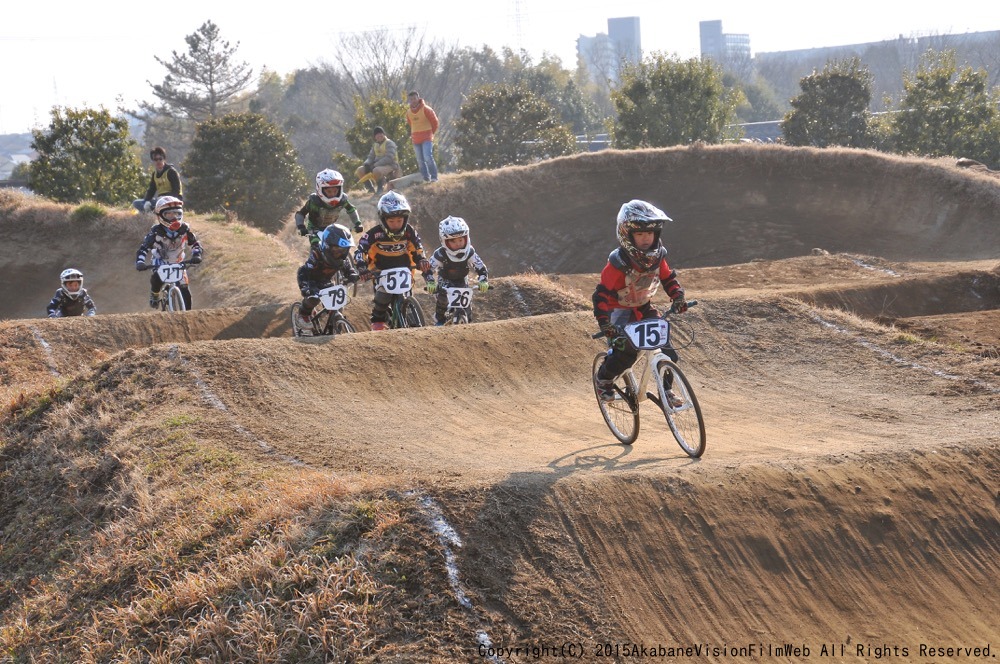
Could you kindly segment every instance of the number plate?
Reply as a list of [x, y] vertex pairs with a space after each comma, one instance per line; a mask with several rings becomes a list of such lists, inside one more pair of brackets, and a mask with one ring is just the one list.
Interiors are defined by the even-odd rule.
[[347, 288], [342, 285], [336, 285], [319, 291], [318, 296], [325, 310], [338, 311], [344, 307], [348, 301], [348, 297]]
[[381, 271], [376, 284], [378, 289], [387, 293], [395, 295], [404, 295], [408, 293], [412, 290], [412, 274], [409, 268], [394, 268]]
[[157, 267], [157, 273], [162, 282], [166, 284], [170, 284], [182, 282], [184, 277], [184, 267], [178, 264], [164, 264]]
[[453, 287], [445, 287], [447, 305], [447, 309], [465, 309], [470, 307], [473, 296], [473, 292], [471, 288]]
[[660, 348], [669, 344], [669, 337], [670, 327], [668, 321], [658, 318], [631, 323], [625, 327], [625, 333], [634, 347], [639, 350], [651, 350]]

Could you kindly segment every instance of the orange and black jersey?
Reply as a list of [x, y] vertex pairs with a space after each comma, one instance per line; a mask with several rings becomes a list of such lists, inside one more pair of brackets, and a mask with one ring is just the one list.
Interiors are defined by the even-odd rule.
[[647, 311], [651, 299], [661, 284], [672, 300], [682, 290], [674, 272], [666, 262], [666, 250], [661, 248], [660, 262], [647, 271], [638, 271], [619, 248], [610, 254], [607, 264], [601, 274], [601, 279], [593, 295], [594, 314], [598, 321], [608, 320], [615, 309], [629, 308], [637, 310]]
[[415, 228], [408, 224], [404, 228], [402, 237], [398, 240], [390, 238], [383, 227], [379, 225], [374, 226], [362, 235], [358, 242], [358, 247], [355, 253], [355, 264], [360, 265], [367, 265], [369, 269], [378, 270], [402, 267], [412, 268], [425, 259], [421, 240]]

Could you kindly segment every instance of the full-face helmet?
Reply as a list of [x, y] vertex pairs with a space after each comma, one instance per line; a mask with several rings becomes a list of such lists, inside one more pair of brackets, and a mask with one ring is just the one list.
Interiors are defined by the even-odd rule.
[[158, 199], [155, 206], [155, 213], [159, 219], [159, 223], [166, 229], [168, 237], [174, 238], [180, 229], [183, 221], [183, 203], [181, 200], [171, 196], [163, 196]]
[[[639, 200], [632, 200], [622, 205], [617, 217], [617, 233], [619, 244], [633, 264], [644, 270], [648, 270], [659, 262], [661, 246], [660, 237], [665, 222], [672, 221], [663, 211], [647, 202]], [[644, 250], [638, 248], [635, 244], [633, 234], [637, 231], [652, 231], [654, 235], [654, 241], [648, 249]]]
[[[377, 205], [380, 224], [389, 237], [394, 240], [403, 239], [411, 209], [406, 197], [394, 191], [389, 191], [381, 197]], [[385, 221], [391, 217], [402, 217], [404, 221], [403, 225], [399, 230], [395, 231], [390, 230]]]
[[[62, 271], [60, 275], [61, 289], [65, 295], [74, 300], [78, 298], [82, 293], [83, 275], [79, 270], [71, 268]], [[76, 283], [75, 289], [73, 289], [67, 284]]]
[[338, 224], [331, 224], [321, 232], [319, 239], [319, 249], [322, 254], [328, 263], [343, 262], [349, 254], [350, 250], [355, 244], [352, 236], [350, 232], [345, 226]]
[[325, 169], [316, 174], [316, 191], [321, 200], [330, 205], [336, 205], [344, 198], [344, 179], [340, 172], [332, 169]]
[[[463, 262], [468, 260], [471, 254], [472, 249], [469, 228], [464, 219], [460, 217], [449, 216], [439, 223], [439, 235], [441, 244], [450, 260], [457, 262]], [[465, 242], [464, 246], [457, 249], [453, 249], [449, 247], [448, 240], [458, 239], [459, 238], [465, 238]]]

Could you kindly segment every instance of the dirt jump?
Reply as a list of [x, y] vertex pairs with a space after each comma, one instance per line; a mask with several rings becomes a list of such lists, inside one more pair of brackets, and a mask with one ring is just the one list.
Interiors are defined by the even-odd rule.
[[[0, 397], [3, 405], [0, 500], [0, 661], [179, 661], [522, 662], [570, 658], [588, 661], [944, 661], [994, 658], [1000, 647], [1000, 183], [993, 172], [864, 151], [744, 145], [594, 153], [497, 171], [455, 174], [407, 191], [425, 246], [437, 247], [436, 221], [450, 214], [465, 217], [496, 288], [476, 298], [473, 325], [292, 339], [288, 317], [306, 244], [289, 227], [273, 237], [239, 223], [192, 215], [206, 258], [191, 277], [195, 310], [179, 314], [150, 311], [146, 276], [133, 270], [134, 253], [150, 221], [118, 211], [92, 221], [72, 220], [72, 208], [0, 194]], [[663, 239], [687, 296], [700, 302], [681, 318], [691, 340], [680, 358], [704, 411], [709, 443], [701, 460], [682, 453], [655, 404], [643, 403], [638, 440], [618, 445], [600, 416], [591, 382], [591, 363], [605, 345], [592, 339], [591, 294], [613, 244], [616, 209], [631, 198], [650, 200], [672, 215]], [[100, 314], [90, 319], [44, 319], [44, 309], [65, 266], [81, 269]], [[346, 309], [358, 329], [366, 331], [372, 291], [364, 285]], [[361, 207], [366, 227], [375, 222], [369, 202]], [[417, 297], [428, 314], [434, 302], [422, 292]]]

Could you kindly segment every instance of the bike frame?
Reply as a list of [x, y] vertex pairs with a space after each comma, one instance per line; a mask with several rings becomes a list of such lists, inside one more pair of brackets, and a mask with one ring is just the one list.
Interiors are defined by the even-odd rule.
[[[188, 285], [189, 281], [187, 273], [188, 262], [170, 264], [166, 263], [150, 268], [157, 270], [162, 282], [160, 293], [160, 310], [174, 312], [187, 310], [180, 284]], [[175, 301], [180, 303], [179, 307], [173, 306]]]

